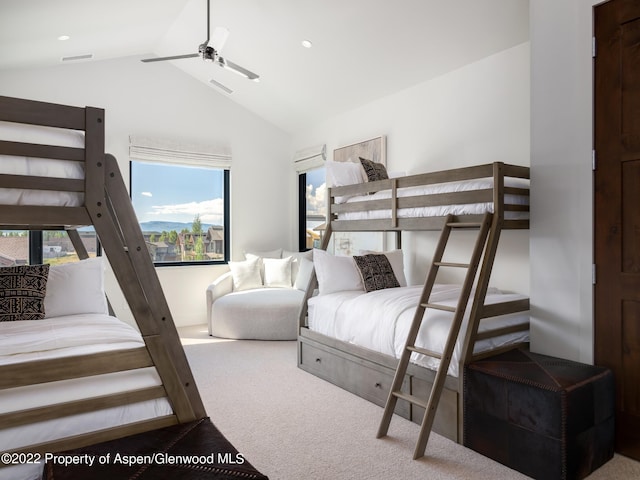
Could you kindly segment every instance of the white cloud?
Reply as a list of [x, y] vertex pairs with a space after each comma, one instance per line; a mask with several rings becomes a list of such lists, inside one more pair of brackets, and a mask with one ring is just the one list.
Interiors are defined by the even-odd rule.
[[152, 197], [154, 195], [150, 192], [141, 192], [141, 195], [144, 196], [148, 197]]
[[220, 198], [199, 202], [191, 202], [180, 204], [176, 204], [152, 206], [152, 211], [148, 212], [149, 215], [157, 216], [161, 216], [165, 218], [180, 218], [180, 221], [192, 221], [198, 214], [202, 223], [221, 224], [224, 213], [224, 201]]
[[327, 190], [326, 187], [326, 183], [323, 183], [314, 190], [312, 185], [307, 185], [307, 211], [309, 214], [326, 216], [326, 194]]

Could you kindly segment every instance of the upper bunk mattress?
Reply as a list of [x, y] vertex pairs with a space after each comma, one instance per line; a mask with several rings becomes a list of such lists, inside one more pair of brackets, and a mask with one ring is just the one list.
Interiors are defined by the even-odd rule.
[[[397, 214], [398, 218], [413, 218], [445, 216], [450, 214], [455, 215], [464, 215], [490, 213], [494, 213], [494, 206], [493, 202], [441, 205], [424, 207], [402, 208], [398, 209]], [[489, 189], [493, 188], [493, 178], [482, 178], [469, 180], [402, 188], [397, 189], [397, 197], [405, 197]], [[339, 215], [339, 220], [369, 220], [391, 218], [391, 209], [380, 209], [355, 212], [346, 212]], [[391, 189], [379, 191], [369, 195], [360, 195], [340, 198], [340, 203], [364, 202], [391, 198]], [[529, 197], [525, 195], [506, 194], [503, 201], [508, 205], [529, 205]], [[529, 180], [505, 177], [505, 186], [518, 188], [529, 189]], [[504, 218], [512, 220], [529, 218], [529, 212], [513, 212], [507, 211]]]
[[[361, 291], [345, 291], [312, 297], [308, 302], [308, 325], [310, 329], [336, 339], [399, 358], [404, 348], [406, 340], [423, 287], [423, 285], [383, 289], [365, 293]], [[416, 346], [441, 353], [446, 342], [453, 313], [428, 308], [416, 341]], [[479, 341], [475, 343], [474, 353], [488, 351], [508, 344], [528, 341], [528, 330]], [[518, 313], [483, 319], [479, 326], [479, 333], [496, 327], [526, 324], [529, 320], [529, 312]], [[429, 302], [455, 307], [460, 293], [460, 285], [435, 285]], [[485, 305], [528, 298], [519, 294], [503, 293], [492, 287], [486, 295]], [[448, 371], [449, 375], [457, 377], [459, 373], [459, 362], [462, 354], [464, 335], [459, 335]], [[435, 370], [440, 360], [413, 352], [411, 362]], [[465, 330], [470, 310], [470, 303], [466, 310], [461, 332]]]
[[[84, 179], [84, 170], [82, 162], [53, 159], [24, 157], [7, 155], [0, 155], [0, 174], [25, 175], [32, 176], [77, 179]], [[78, 148], [84, 149], [84, 134], [79, 131], [22, 124], [0, 121], [0, 140], [6, 141]], [[0, 188], [0, 205], [76, 206], [82, 206], [84, 195], [76, 192], [63, 192], [39, 190], [29, 190], [9, 188]]]

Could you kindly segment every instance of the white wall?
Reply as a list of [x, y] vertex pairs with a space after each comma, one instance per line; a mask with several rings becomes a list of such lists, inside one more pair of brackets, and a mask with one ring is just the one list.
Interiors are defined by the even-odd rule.
[[[387, 166], [389, 171], [403, 171], [410, 174], [498, 161], [529, 166], [530, 146], [530, 92], [529, 43], [524, 43], [430, 81], [373, 102], [330, 119], [294, 137], [294, 150], [326, 142], [329, 159], [334, 148], [382, 135], [387, 135]], [[529, 289], [528, 231], [510, 231], [503, 234], [499, 256], [491, 282], [499, 287], [527, 294]], [[409, 281], [422, 284], [438, 233], [434, 232], [403, 233], [403, 249], [409, 250]], [[472, 247], [466, 246], [465, 253]]]
[[[244, 248], [266, 249], [278, 246], [289, 247], [293, 226], [289, 212], [289, 190], [272, 188], [290, 175], [290, 136], [239, 106], [213, 89], [191, 78], [169, 64], [142, 64], [137, 57], [118, 60], [72, 64], [46, 69], [0, 72], [1, 95], [81, 106], [89, 105], [104, 108], [106, 112], [106, 150], [116, 156], [124, 177], [128, 180], [128, 138], [130, 134], [158, 135], [202, 142], [210, 141], [230, 144], [233, 156], [231, 179], [231, 205], [232, 211], [231, 234], [233, 259], [241, 259]], [[206, 321], [204, 293], [207, 285], [227, 267], [198, 266], [194, 267], [167, 267], [156, 269], [177, 325], [199, 324]], [[117, 289], [112, 278], [107, 279], [114, 307], [120, 315], [131, 320], [122, 296], [116, 296]]]
[[531, 131], [532, 153], [531, 161], [532, 183], [531, 267], [532, 349], [538, 352], [588, 363], [593, 361], [592, 229], [593, 225], [592, 172], [591, 168], [592, 134], [592, 6], [601, 2], [593, 0], [535, 0], [530, 3], [530, 24], [532, 73], [531, 88], [532, 119]]

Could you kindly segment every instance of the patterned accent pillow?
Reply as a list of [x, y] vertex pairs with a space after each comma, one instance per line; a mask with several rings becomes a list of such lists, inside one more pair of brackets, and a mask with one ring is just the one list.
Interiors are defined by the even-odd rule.
[[384, 180], [389, 178], [386, 168], [383, 164], [359, 157], [359, 159], [365, 171], [368, 181]]
[[49, 269], [49, 265], [23, 265], [4, 268], [0, 268], [0, 321], [33, 320], [43, 319], [45, 315], [44, 302]]
[[353, 256], [354, 260], [360, 272], [365, 288], [367, 292], [389, 288], [399, 287], [400, 285], [395, 275], [390, 262], [386, 255], [382, 254], [368, 254], [361, 256]]

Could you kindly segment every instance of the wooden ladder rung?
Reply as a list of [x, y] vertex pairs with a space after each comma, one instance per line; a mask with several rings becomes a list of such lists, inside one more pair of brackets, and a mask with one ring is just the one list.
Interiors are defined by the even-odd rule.
[[414, 352], [419, 353], [423, 355], [438, 359], [442, 359], [442, 355], [440, 353], [422, 348], [414, 346], [406, 346], [407, 350]]
[[423, 306], [421, 307], [440, 310], [455, 313], [456, 311], [456, 307], [454, 307], [446, 305], [435, 304], [429, 303], [425, 303], [420, 305]]
[[444, 262], [434, 262], [434, 265], [438, 266], [464, 268], [470, 268], [471, 265], [467, 263]]
[[395, 391], [391, 393], [396, 397], [407, 401], [413, 404], [420, 406], [424, 408], [428, 408], [428, 402], [420, 398], [410, 394], [406, 394], [400, 391]]
[[479, 228], [484, 224], [481, 222], [449, 222], [445, 225], [451, 228]]

